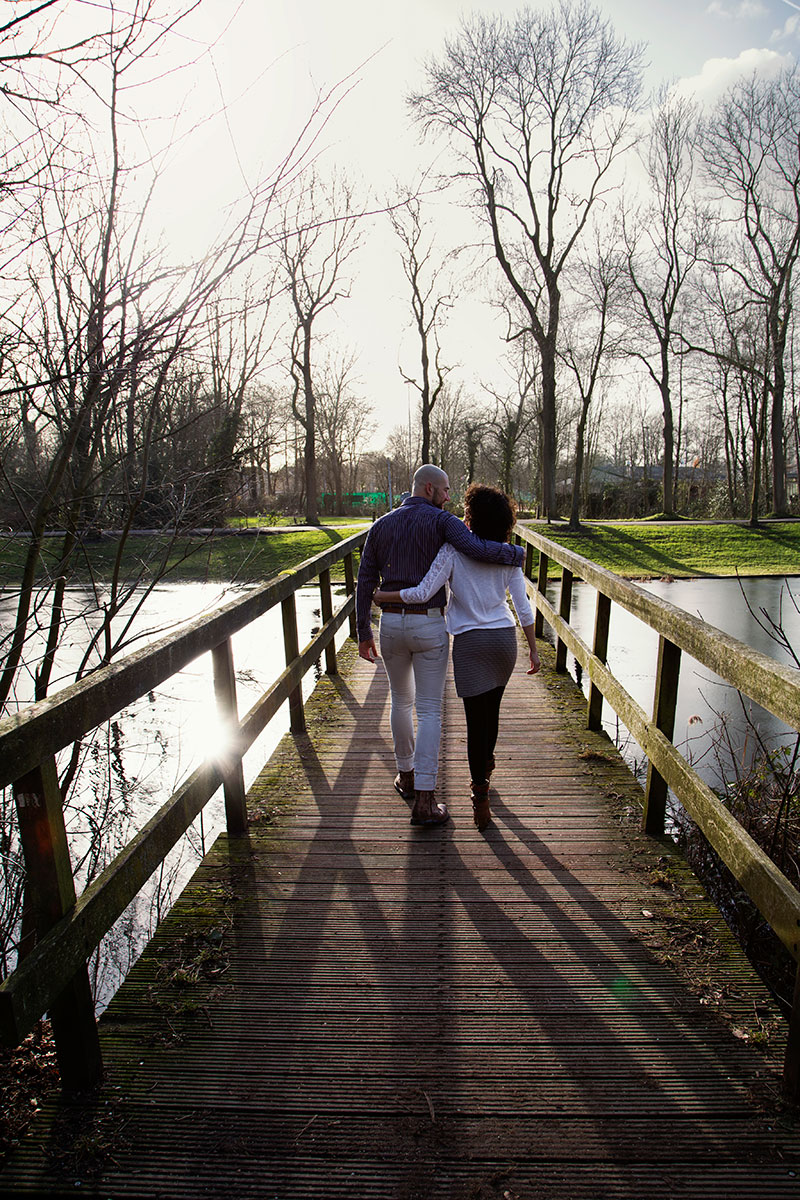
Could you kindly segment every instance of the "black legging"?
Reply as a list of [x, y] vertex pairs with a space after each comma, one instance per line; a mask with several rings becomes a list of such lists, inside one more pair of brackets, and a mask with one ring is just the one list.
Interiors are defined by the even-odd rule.
[[487, 778], [487, 769], [494, 752], [498, 734], [500, 706], [505, 687], [500, 686], [481, 694], [462, 698], [465, 710], [467, 729], [467, 752], [472, 782], [484, 782]]

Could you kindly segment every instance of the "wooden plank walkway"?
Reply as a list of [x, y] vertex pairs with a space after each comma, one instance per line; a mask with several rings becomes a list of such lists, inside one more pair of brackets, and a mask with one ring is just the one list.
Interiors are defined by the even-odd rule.
[[454, 820], [441, 830], [411, 828], [406, 806], [393, 791], [386, 679], [348, 649], [341, 677], [324, 682], [309, 707], [309, 736], [286, 738], [250, 794], [253, 827], [247, 839], [220, 839], [100, 1023], [108, 1080], [96, 1098], [49, 1105], [0, 1179], [0, 1195], [187, 1198], [477, 1200], [749, 1197], [763, 1199], [800, 1196], [800, 1147], [796, 1119], [778, 1104], [779, 1032], [766, 1055], [747, 1040], [771, 1024], [775, 1014], [700, 889], [668, 847], [641, 836], [634, 821], [638, 787], [607, 741], [582, 729], [583, 701], [570, 681], [552, 676], [552, 654], [540, 679], [516, 673], [504, 703], [492, 826], [481, 836], [470, 823], [462, 708], [448, 685], [440, 794], [449, 801]]

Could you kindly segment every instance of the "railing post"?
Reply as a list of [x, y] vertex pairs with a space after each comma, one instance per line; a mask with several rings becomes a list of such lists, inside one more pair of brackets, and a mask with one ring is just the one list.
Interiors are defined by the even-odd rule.
[[[610, 618], [611, 601], [609, 597], [598, 590], [597, 600], [593, 647], [593, 654], [605, 665], [607, 660], [607, 654]], [[588, 729], [598, 732], [602, 727], [603, 694], [593, 681], [590, 685], [587, 718]]]
[[[345, 588], [347, 596], [354, 596], [355, 592], [354, 562], [352, 552], [348, 552], [343, 558], [345, 579]], [[349, 617], [350, 633], [351, 638], [356, 642], [358, 638], [357, 625], [357, 616], [354, 608]]]
[[800, 1099], [800, 965], [797, 966], [792, 1009], [789, 1020], [789, 1029], [783, 1071], [783, 1089], [794, 1102]]
[[[297, 627], [295, 597], [293, 593], [281, 601], [286, 665], [290, 666], [299, 656], [299, 647]], [[306, 731], [306, 727], [302, 695], [302, 683], [298, 683], [297, 687], [289, 694], [290, 720], [290, 730], [294, 733], [301, 733]]]
[[[571, 602], [573, 579], [573, 573], [563, 566], [560, 594], [559, 614], [565, 622], [569, 624], [571, 609]], [[555, 666], [556, 672], [562, 673], [566, 671], [567, 653], [567, 644], [558, 636], [556, 650], [556, 662]]]
[[232, 643], [229, 637], [212, 650], [214, 685], [218, 714], [226, 736], [220, 764], [222, 770], [227, 829], [230, 834], [240, 834], [246, 831], [248, 822], [242, 758], [239, 745], [239, 725]]
[[[321, 613], [323, 626], [333, 617], [330, 570], [325, 569], [320, 572], [319, 579], [321, 603]], [[338, 674], [335, 643], [333, 639], [325, 648], [326, 664], [326, 671], [329, 676]]]
[[[51, 757], [15, 782], [13, 787], [26, 872], [26, 901], [30, 906], [37, 938], [41, 937], [75, 905], [76, 897], [55, 760]], [[103, 1066], [88, 970], [85, 964], [49, 1008], [62, 1084], [66, 1092], [79, 1092], [96, 1086], [102, 1080]]]
[[524, 569], [523, 567], [524, 573], [528, 579], [533, 580], [533, 562], [534, 548], [532, 544], [528, 542], [526, 545], [526, 555]]
[[[660, 634], [653, 712], [653, 723], [671, 742], [674, 733], [681, 655], [680, 649]], [[658, 836], [664, 833], [667, 791], [666, 782], [650, 762], [648, 769], [642, 823], [643, 829], [649, 834]]]
[[[539, 556], [537, 580], [537, 590], [542, 596], [546, 595], [549, 567], [549, 557], [540, 550]], [[537, 606], [535, 617], [535, 634], [537, 638], [543, 636], [544, 619], [543, 614]]]

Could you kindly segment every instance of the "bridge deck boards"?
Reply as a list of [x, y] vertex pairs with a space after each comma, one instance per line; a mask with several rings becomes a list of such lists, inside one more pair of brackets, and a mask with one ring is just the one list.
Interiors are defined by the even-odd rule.
[[504, 704], [491, 827], [481, 836], [470, 823], [461, 705], [448, 688], [440, 790], [454, 817], [442, 830], [410, 827], [407, 807], [393, 790], [386, 680], [350, 653], [347, 670], [312, 701], [308, 736], [285, 740], [250, 792], [255, 821], [246, 840], [219, 839], [100, 1023], [108, 1078], [99, 1096], [49, 1107], [0, 1179], [0, 1193], [107, 1197], [370, 1198], [485, 1200], [739, 1196], [798, 1197], [800, 1148], [795, 1122], [775, 1104], [781, 1035], [765, 1057], [746, 1038], [775, 1015], [698, 886], [665, 846], [642, 837], [632, 819], [637, 787], [607, 742], [580, 727], [580, 705], [569, 682], [515, 674]]

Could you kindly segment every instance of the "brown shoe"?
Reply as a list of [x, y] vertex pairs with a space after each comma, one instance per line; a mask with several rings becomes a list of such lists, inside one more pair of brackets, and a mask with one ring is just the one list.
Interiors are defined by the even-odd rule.
[[394, 787], [403, 799], [408, 801], [415, 799], [414, 775], [413, 769], [405, 771], [401, 770], [394, 779]]
[[483, 831], [491, 821], [491, 813], [489, 803], [489, 784], [488, 780], [481, 783], [471, 782], [471, 789], [474, 823], [479, 831]]
[[445, 804], [436, 802], [434, 790], [415, 790], [415, 801], [410, 821], [411, 825], [434, 826], [444, 824], [449, 818], [449, 813]]

